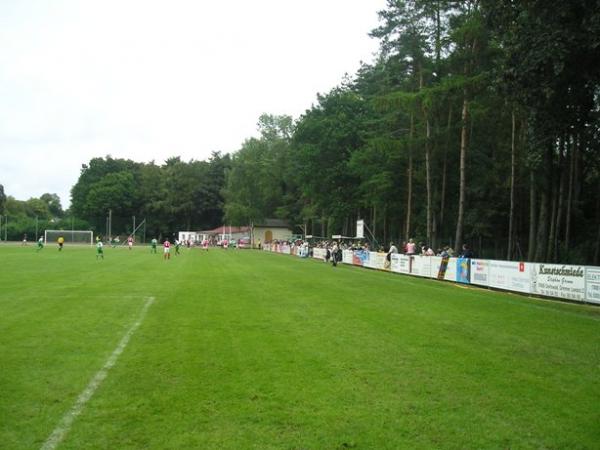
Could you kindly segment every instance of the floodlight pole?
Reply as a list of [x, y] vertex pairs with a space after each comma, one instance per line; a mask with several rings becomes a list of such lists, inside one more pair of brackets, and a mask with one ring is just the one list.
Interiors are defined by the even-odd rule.
[[135, 216], [133, 216], [133, 230], [132, 234], [134, 238], [135, 241], [135, 237], [136, 223]]
[[108, 224], [108, 234], [109, 238], [112, 238], [112, 209], [109, 209]]
[[7, 231], [8, 219], [8, 215], [5, 215], [5, 236], [4, 241], [7, 242]]
[[35, 224], [36, 223], [35, 239], [37, 240], [38, 230], [38, 217], [37, 214], [35, 220], [36, 220]]

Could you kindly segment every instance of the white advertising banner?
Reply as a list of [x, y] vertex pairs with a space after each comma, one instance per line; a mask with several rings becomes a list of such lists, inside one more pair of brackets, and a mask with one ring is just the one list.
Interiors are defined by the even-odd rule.
[[600, 303], [600, 267], [586, 267], [586, 301], [593, 303]]
[[364, 266], [370, 268], [383, 270], [384, 268], [386, 253], [369, 252], [369, 257], [367, 261], [365, 261]]
[[412, 257], [411, 271], [410, 273], [417, 276], [430, 277], [431, 271], [431, 262], [430, 257], [417, 255]]
[[322, 248], [318, 248], [316, 246], [313, 250], [313, 258], [318, 259], [324, 260], [326, 256], [326, 249]]
[[532, 293], [531, 275], [534, 270], [534, 264], [530, 263], [510, 261], [505, 261], [489, 260], [489, 286], [495, 288], [520, 292], [527, 293]]
[[399, 254], [391, 254], [391, 265], [390, 270], [394, 272], [399, 273], [410, 274], [410, 257], [405, 255]]
[[477, 285], [489, 286], [489, 278], [490, 260], [471, 259], [470, 278], [470, 283]]
[[573, 266], [549, 264], [536, 264], [532, 275], [533, 285], [535, 293], [542, 295], [572, 300], [581, 301], [585, 301], [585, 266]]
[[351, 250], [343, 250], [342, 255], [342, 261], [344, 264], [348, 264], [352, 265], [353, 263], [353, 251]]

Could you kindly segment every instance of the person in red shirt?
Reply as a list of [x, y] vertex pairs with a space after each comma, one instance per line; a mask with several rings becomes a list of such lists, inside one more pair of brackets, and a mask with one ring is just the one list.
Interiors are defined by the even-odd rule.
[[167, 238], [164, 243], [163, 245], [164, 249], [164, 259], [170, 259], [170, 248], [171, 244]]
[[134, 237], [130, 236], [128, 238], [128, 246], [129, 250], [131, 250], [133, 245], [133, 238]]

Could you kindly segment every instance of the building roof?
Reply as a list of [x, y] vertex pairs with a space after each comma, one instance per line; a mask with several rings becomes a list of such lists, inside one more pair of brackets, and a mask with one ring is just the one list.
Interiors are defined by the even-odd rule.
[[285, 228], [289, 229], [291, 228], [287, 221], [280, 219], [264, 219], [264, 220], [256, 224], [255, 223], [255, 227], [268, 228]]
[[251, 228], [247, 226], [245, 227], [222, 226], [211, 230], [206, 230], [201, 233], [212, 234], [228, 234], [249, 232]]
[[[217, 228], [211, 230], [207, 230], [201, 231], [201, 233], [210, 234], [226, 234], [241, 233], [250, 232], [251, 227], [247, 226], [241, 227], [236, 227], [224, 225]], [[264, 228], [281, 228], [292, 229], [289, 225], [285, 220], [277, 219], [266, 219], [254, 225], [255, 227]]]

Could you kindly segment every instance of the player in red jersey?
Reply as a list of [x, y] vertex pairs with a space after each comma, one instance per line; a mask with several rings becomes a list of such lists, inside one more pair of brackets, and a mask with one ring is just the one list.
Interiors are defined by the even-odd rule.
[[168, 239], [166, 239], [163, 245], [164, 249], [164, 259], [170, 259], [170, 248], [171, 244]]
[[202, 245], [205, 250], [208, 251], [208, 240], [206, 239], [204, 239]]
[[129, 250], [131, 250], [133, 246], [133, 238], [134, 237], [130, 236], [128, 238], [128, 246]]

